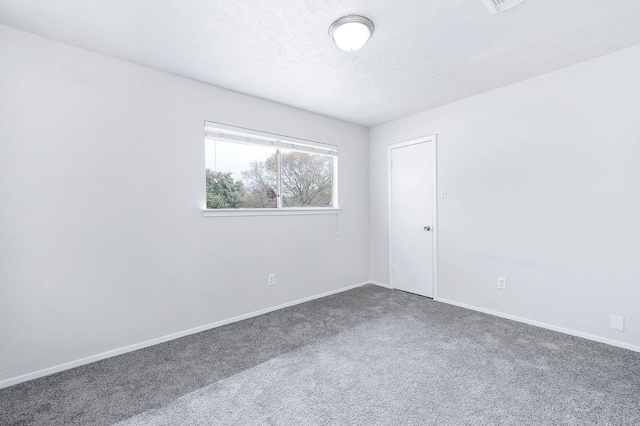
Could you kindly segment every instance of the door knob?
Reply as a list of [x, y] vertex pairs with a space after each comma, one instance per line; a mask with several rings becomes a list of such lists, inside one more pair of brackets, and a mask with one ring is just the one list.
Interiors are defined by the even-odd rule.
[[425, 226], [424, 229], [426, 231], [430, 231], [431, 229], [431, 227], [429, 226]]

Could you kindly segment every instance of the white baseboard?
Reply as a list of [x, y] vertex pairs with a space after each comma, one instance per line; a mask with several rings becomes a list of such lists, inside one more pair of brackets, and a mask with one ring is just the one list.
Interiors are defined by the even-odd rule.
[[368, 283], [375, 285], [385, 288], [390, 289], [394, 289], [388, 284], [387, 284], [375, 281], [371, 281]]
[[637, 352], [640, 352], [640, 346], [630, 344], [578, 331], [557, 326], [516, 316], [478, 307], [455, 301], [442, 298], [436, 298], [437, 301], [467, 309], [507, 319], [550, 330], [606, 344], [626, 349]]
[[0, 381], [0, 389], [8, 387], [31, 380], [49, 375], [98, 361], [155, 345], [179, 338], [215, 328], [261, 315], [285, 308], [346, 291], [371, 283], [371, 281], [365, 282], [345, 287], [275, 306], [244, 314], [187, 330], [167, 335], [109, 351], [87, 357], [55, 366]]

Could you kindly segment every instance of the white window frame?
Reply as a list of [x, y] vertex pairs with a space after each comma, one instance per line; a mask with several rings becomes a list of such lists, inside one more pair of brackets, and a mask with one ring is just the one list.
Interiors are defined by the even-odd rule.
[[[226, 209], [208, 209], [204, 205], [203, 212], [203, 217], [258, 216], [303, 215], [317, 215], [338, 214], [341, 210], [338, 203], [338, 146], [286, 136], [253, 130], [205, 120], [205, 140], [208, 139], [243, 144], [275, 147], [277, 152], [278, 171], [277, 176], [277, 208], [248, 208]], [[280, 148], [313, 154], [318, 154], [333, 157], [332, 186], [332, 207], [282, 207], [281, 174], [281, 153]]]

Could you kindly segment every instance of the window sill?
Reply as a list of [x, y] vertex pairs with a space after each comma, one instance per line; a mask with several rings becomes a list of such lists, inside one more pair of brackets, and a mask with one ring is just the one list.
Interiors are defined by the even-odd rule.
[[342, 209], [336, 208], [287, 208], [283, 209], [207, 209], [203, 210], [203, 217], [227, 217], [250, 216], [279, 216], [302, 215], [326, 215], [339, 214]]

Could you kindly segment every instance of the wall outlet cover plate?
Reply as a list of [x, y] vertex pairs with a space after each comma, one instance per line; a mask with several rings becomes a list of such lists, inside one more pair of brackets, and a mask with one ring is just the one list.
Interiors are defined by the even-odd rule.
[[622, 331], [624, 331], [624, 318], [620, 316], [612, 315], [611, 316], [611, 328], [615, 330]]
[[500, 275], [497, 279], [497, 288], [502, 290], [506, 290], [507, 286], [507, 284], [506, 277], [500, 277]]

